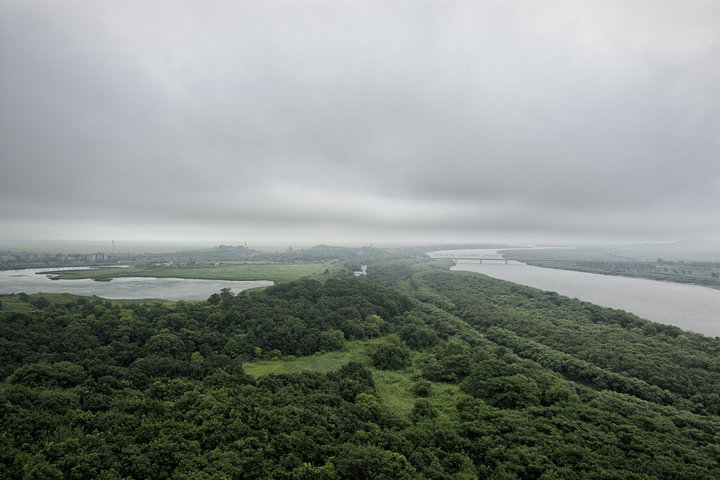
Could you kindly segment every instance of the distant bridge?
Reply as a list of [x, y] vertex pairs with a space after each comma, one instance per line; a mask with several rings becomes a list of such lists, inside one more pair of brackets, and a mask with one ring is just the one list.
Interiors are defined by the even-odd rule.
[[461, 255], [445, 254], [436, 254], [431, 258], [444, 259], [452, 259], [456, 263], [459, 261], [479, 261], [482, 265], [483, 261], [486, 261], [495, 263], [500, 262], [504, 262], [504, 264], [508, 264], [508, 259], [504, 258], [503, 255], [497, 254], [487, 254], [479, 255], [465, 254]]
[[[433, 254], [431, 258], [440, 259], [451, 259], [456, 263], [459, 261], [473, 261], [481, 263], [485, 262], [495, 264], [501, 263], [506, 264], [512, 263], [512, 264], [532, 262], [565, 262], [574, 261], [576, 260], [541, 258], [530, 258], [526, 259], [518, 258], [506, 258], [500, 254], [479, 254], [475, 255], [471, 254], [463, 254], [459, 255], [451, 254]], [[606, 261], [605, 263], [610, 263]]]
[[584, 264], [592, 263], [601, 264], [621, 264], [625, 265], [629, 263], [648, 263], [640, 260], [588, 260], [566, 259], [544, 258], [506, 258], [500, 254], [476, 254], [478, 255], [468, 254], [457, 255], [451, 254], [434, 254], [431, 258], [438, 259], [452, 259], [456, 264], [460, 261], [475, 261], [482, 264], [484, 260], [488, 263], [496, 264], [500, 263], [509, 264], [527, 263], [550, 262]]

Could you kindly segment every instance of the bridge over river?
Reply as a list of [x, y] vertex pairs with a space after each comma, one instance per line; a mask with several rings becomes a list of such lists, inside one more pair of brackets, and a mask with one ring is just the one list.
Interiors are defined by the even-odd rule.
[[647, 264], [648, 262], [644, 260], [638, 260], [626, 259], [620, 260], [584, 260], [568, 259], [546, 258], [517, 258], [507, 259], [503, 255], [499, 254], [470, 255], [466, 254], [459, 255], [445, 254], [439, 254], [431, 253], [430, 256], [435, 259], [452, 259], [456, 265], [459, 262], [469, 263], [504, 264], [514, 265], [523, 264], [546, 264], [557, 263], [561, 265], [573, 264], [577, 265], [592, 266], [602, 265], [603, 266], [621, 265], [626, 266], [630, 264]]
[[492, 254], [486, 253], [480, 254], [464, 253], [460, 254], [446, 253], [430, 252], [428, 255], [436, 259], [452, 259], [456, 265], [459, 262], [467, 262], [478, 263], [516, 265], [528, 262], [561, 262], [566, 260], [547, 258], [515, 259], [507, 259], [501, 254]]
[[[484, 261], [487, 263], [501, 263], [508, 264], [508, 259], [504, 258], [504, 256], [500, 254], [463, 254], [461, 255], [437, 253], [439, 254], [431, 254], [432, 258], [443, 259], [452, 259], [456, 264], [460, 261], [472, 261], [479, 262], [481, 265]], [[510, 262], [519, 263], [511, 260], [510, 260]]]

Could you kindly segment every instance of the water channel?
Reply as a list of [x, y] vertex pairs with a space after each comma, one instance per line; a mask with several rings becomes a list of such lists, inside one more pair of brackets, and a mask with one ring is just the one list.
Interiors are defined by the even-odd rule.
[[90, 296], [94, 295], [110, 299], [150, 298], [172, 300], [206, 300], [212, 293], [217, 293], [223, 288], [229, 288], [234, 293], [252, 288], [270, 286], [274, 282], [265, 280], [253, 281], [235, 281], [145, 277], [120, 277], [108, 282], [89, 279], [53, 280], [45, 272], [78, 268], [52, 268], [50, 269], [28, 269], [0, 271], [0, 293], [67, 293]]
[[[720, 336], [720, 290], [701, 286], [618, 276], [606, 275], [539, 267], [513, 261], [473, 260], [459, 260], [452, 269], [481, 273], [496, 278], [557, 293], [603, 306], [625, 310], [652, 321], [672, 325], [709, 336]], [[431, 251], [430, 256], [441, 258], [451, 255], [467, 257], [498, 254], [498, 250], [490, 249]]]

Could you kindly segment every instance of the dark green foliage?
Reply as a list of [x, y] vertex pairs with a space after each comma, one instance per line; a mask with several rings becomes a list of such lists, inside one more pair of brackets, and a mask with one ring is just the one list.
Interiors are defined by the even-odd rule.
[[[425, 263], [408, 261], [380, 268], [382, 283], [392, 278], [407, 296], [369, 284], [370, 278], [281, 284], [263, 291], [235, 296], [224, 290], [209, 302], [122, 306], [98, 301], [55, 303], [21, 312], [0, 312], [0, 478], [201, 479], [476, 479], [707, 479], [720, 478], [720, 442], [718, 341], [650, 323], [633, 316], [478, 276], [423, 270]], [[342, 348], [347, 339], [366, 346], [370, 359], [338, 365], [334, 372], [250, 377], [243, 369], [242, 360], [312, 354]], [[393, 387], [405, 411], [382, 401]], [[397, 370], [379, 373], [373, 365]]]
[[498, 376], [490, 378], [479, 378], [474, 375], [466, 378], [462, 385], [463, 390], [477, 397], [483, 398], [491, 405], [502, 408], [522, 408], [539, 404], [540, 398], [540, 390], [537, 384], [533, 379], [521, 374], [517, 374], [510, 376]]
[[426, 326], [413, 323], [407, 323], [402, 326], [398, 332], [399, 337], [412, 349], [421, 350], [431, 347], [437, 344], [439, 340], [437, 335], [433, 330]]
[[431, 280], [442, 303], [452, 302], [454, 313], [488, 335], [494, 341], [511, 349], [520, 356], [532, 359], [550, 369], [582, 383], [590, 384], [599, 389], [608, 389], [641, 397], [648, 400], [692, 409], [697, 412], [716, 413], [720, 407], [713, 395], [720, 395], [720, 344], [718, 340], [684, 332], [677, 327], [652, 323], [625, 312], [605, 308], [530, 288], [477, 275], [433, 273]]
[[432, 386], [431, 382], [424, 380], [419, 380], [415, 385], [413, 390], [416, 395], [420, 397], [425, 397], [429, 396], [432, 390]]
[[50, 301], [46, 298], [42, 296], [36, 296], [29, 301], [30, 304], [37, 308], [42, 309], [43, 309], [50, 305]]
[[424, 378], [436, 381], [447, 381], [454, 382], [462, 379], [470, 373], [473, 363], [470, 344], [457, 337], [453, 337], [445, 344], [445, 347], [439, 354], [427, 356], [420, 365], [421, 370]]
[[[322, 351], [329, 351], [341, 349], [344, 343], [344, 334], [342, 331], [335, 329], [321, 332], [318, 335], [318, 339], [317, 350]], [[303, 350], [312, 350], [310, 347]], [[308, 354], [303, 352], [301, 353]]]
[[404, 345], [397, 341], [390, 340], [377, 345], [371, 354], [371, 359], [375, 367], [384, 370], [396, 370], [403, 369], [410, 365], [410, 350]]
[[24, 385], [28, 387], [71, 387], [82, 383], [86, 376], [85, 370], [81, 366], [65, 361], [52, 364], [43, 363], [31, 364], [26, 364], [18, 368], [9, 378], [8, 382], [13, 384]]
[[411, 479], [417, 478], [414, 469], [403, 455], [377, 447], [351, 444], [347, 444], [342, 446], [332, 461], [339, 478], [346, 479], [379, 480]]
[[429, 401], [425, 399], [420, 399], [415, 402], [412, 410], [411, 417], [415, 422], [425, 420], [429, 420], [434, 418], [438, 415], [435, 409]]

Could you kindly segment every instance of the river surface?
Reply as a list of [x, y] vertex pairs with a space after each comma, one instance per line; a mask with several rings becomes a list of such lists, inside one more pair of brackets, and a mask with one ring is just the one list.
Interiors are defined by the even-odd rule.
[[171, 300], [205, 300], [214, 293], [218, 293], [223, 288], [230, 288], [234, 294], [247, 289], [272, 285], [273, 281], [233, 281], [146, 277], [120, 277], [108, 282], [89, 279], [65, 279], [53, 280], [44, 272], [73, 269], [78, 268], [51, 268], [49, 269], [28, 269], [0, 271], [0, 293], [68, 293], [89, 296], [95, 295], [110, 299], [122, 299], [151, 298]]
[[[539, 267], [513, 261], [498, 261], [458, 260], [458, 264], [451, 269], [481, 273], [496, 278], [557, 293], [561, 295], [586, 301], [603, 306], [624, 310], [655, 322], [674, 325], [683, 329], [711, 336], [720, 336], [720, 290], [701, 286], [618, 276], [596, 274], [566, 270]], [[489, 249], [475, 249], [473, 250], [454, 250], [431, 252], [427, 255], [437, 258], [447, 258], [452, 255], [461, 256], [496, 255], [499, 250]]]

